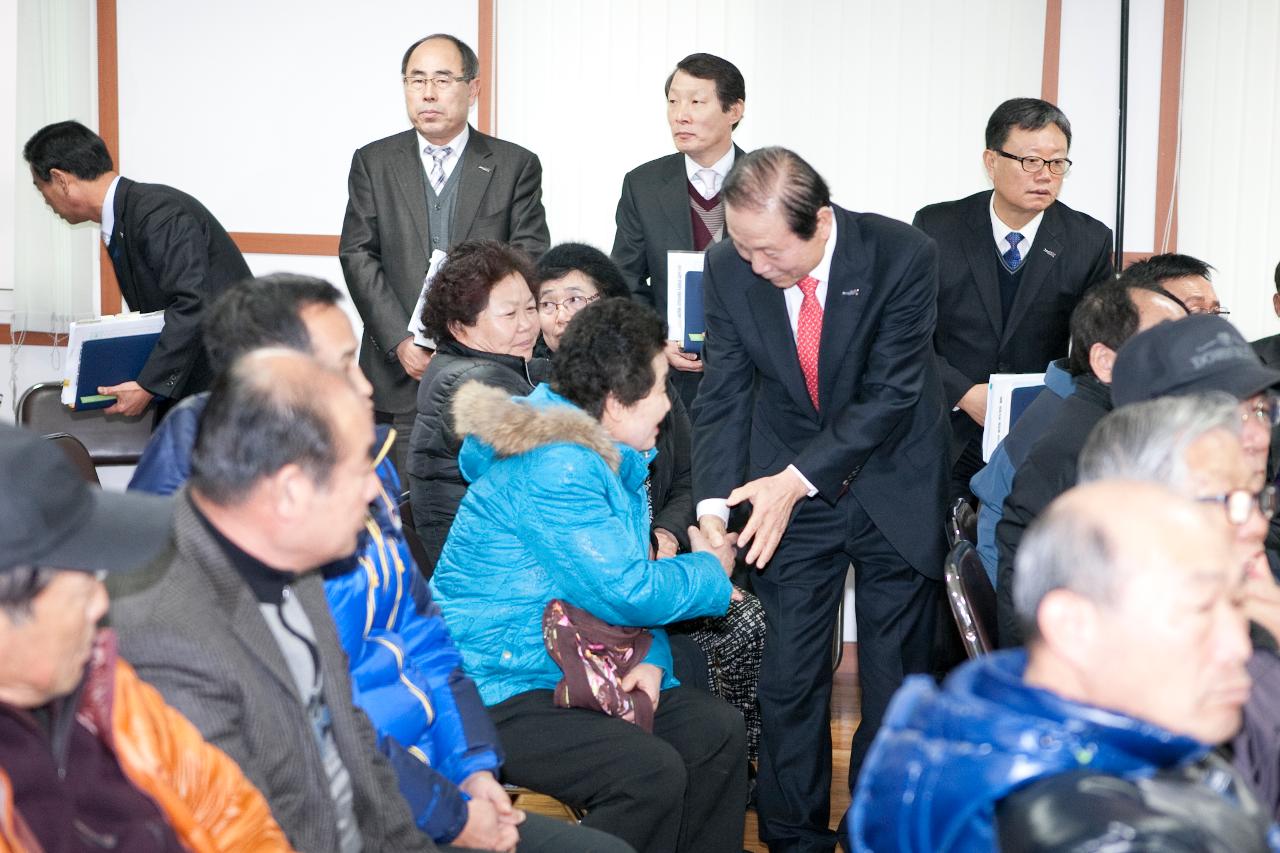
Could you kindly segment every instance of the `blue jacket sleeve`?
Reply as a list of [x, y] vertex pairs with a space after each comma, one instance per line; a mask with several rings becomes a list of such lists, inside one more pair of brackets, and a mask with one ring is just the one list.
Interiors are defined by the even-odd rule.
[[458, 836], [465, 826], [468, 814], [467, 800], [461, 791], [440, 773], [401, 745], [395, 739], [379, 733], [378, 741], [379, 749], [388, 759], [396, 775], [400, 792], [407, 802], [415, 818], [418, 828], [437, 843], [448, 843]]
[[131, 478], [127, 489], [161, 495], [174, 495], [185, 483], [191, 474], [191, 456], [207, 393], [183, 401], [169, 412], [153, 433], [147, 444]]
[[428, 584], [411, 562], [413, 607], [404, 608], [397, 627], [403, 642], [407, 658], [406, 667], [412, 667], [415, 682], [426, 690], [435, 709], [436, 716], [427, 733], [433, 744], [436, 767], [457, 785], [476, 771], [496, 771], [503, 761], [497, 734], [473, 681], [463, 672], [461, 657], [448, 632], [439, 608], [432, 599]]

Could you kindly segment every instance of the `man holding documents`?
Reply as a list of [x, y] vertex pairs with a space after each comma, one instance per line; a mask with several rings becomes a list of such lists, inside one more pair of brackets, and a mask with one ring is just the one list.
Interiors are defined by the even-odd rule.
[[706, 322], [706, 375], [693, 408], [693, 485], [699, 526], [713, 542], [723, 536], [730, 506], [750, 506], [750, 517], [737, 540], [747, 562], [759, 569], [753, 586], [766, 611], [767, 627], [758, 692], [762, 726], [757, 796], [761, 836], [773, 851], [831, 851], [837, 838], [828, 828], [831, 772], [831, 640], [848, 566], [854, 562], [862, 721], [853, 740], [850, 773], [855, 777], [893, 692], [907, 673], [927, 671], [938, 605], [948, 430], [940, 382], [932, 353], [937, 294], [936, 254], [932, 241], [905, 224], [873, 214], [853, 213], [831, 204], [826, 183], [805, 161], [785, 148], [763, 148], [740, 157], [723, 185], [728, 239], [707, 252], [703, 282]]
[[[667, 117], [677, 152], [636, 167], [625, 176], [616, 215], [617, 228], [612, 253], [636, 299], [654, 307], [665, 321], [668, 317], [668, 251], [704, 251], [724, 237], [724, 205], [720, 192], [723, 180], [742, 151], [733, 144], [732, 133], [742, 118], [745, 104], [745, 81], [732, 62], [701, 52], [682, 59], [666, 82]], [[687, 406], [692, 404], [704, 367], [696, 354], [683, 352], [672, 328], [666, 353], [671, 377]]]
[[100, 394], [117, 398], [107, 413], [138, 416], [156, 399], [167, 409], [173, 400], [208, 389], [212, 377], [199, 332], [205, 306], [230, 284], [252, 275], [238, 248], [212, 214], [197, 199], [168, 186], [138, 183], [118, 175], [103, 139], [77, 121], [64, 121], [41, 128], [26, 144], [23, 154], [31, 169], [34, 183], [52, 210], [69, 223], [99, 222], [125, 303], [135, 312], [164, 311], [164, 326], [137, 379], [98, 389]]
[[947, 404], [952, 408], [952, 497], [970, 497], [969, 478], [982, 466], [981, 441], [987, 403], [987, 383], [991, 373], [1041, 373], [1050, 361], [1066, 356], [1070, 313], [1088, 287], [1112, 276], [1112, 234], [1104, 224], [1056, 200], [1072, 164], [1068, 157], [1071, 140], [1070, 122], [1056, 106], [1038, 99], [1018, 98], [1001, 103], [987, 123], [983, 163], [994, 188], [954, 201], [926, 206], [916, 214], [913, 224], [937, 241], [939, 253], [938, 324], [935, 341]]
[[402, 481], [408, 482], [404, 466], [413, 426], [418, 385], [433, 351], [415, 342], [408, 329], [413, 308], [420, 295], [432, 253], [467, 240], [490, 239], [513, 244], [537, 258], [550, 244], [543, 206], [539, 157], [520, 146], [480, 133], [468, 125], [468, 115], [480, 92], [478, 57], [470, 47], [452, 35], [433, 34], [410, 45], [399, 66], [411, 129], [367, 144], [354, 153], [349, 174], [349, 196], [338, 251], [348, 289], [364, 324], [359, 363], [373, 387], [377, 420], [394, 424], [398, 437], [393, 453]]

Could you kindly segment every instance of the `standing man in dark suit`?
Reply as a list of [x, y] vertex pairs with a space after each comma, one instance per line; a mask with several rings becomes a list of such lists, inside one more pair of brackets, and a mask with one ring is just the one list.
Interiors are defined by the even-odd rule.
[[205, 307], [231, 284], [252, 275], [241, 253], [215, 217], [197, 199], [165, 185], [136, 183], [117, 174], [103, 139], [77, 121], [64, 121], [41, 128], [24, 146], [24, 157], [31, 169], [34, 183], [50, 207], [71, 225], [90, 220], [99, 223], [125, 303], [136, 312], [164, 311], [164, 329], [136, 380], [98, 389], [99, 393], [117, 398], [107, 414], [140, 415], [154, 399], [166, 409], [173, 401], [207, 389], [213, 377], [199, 333]]
[[931, 240], [902, 223], [833, 206], [824, 180], [794, 152], [767, 147], [741, 157], [723, 186], [729, 240], [709, 251], [703, 280], [707, 327], [706, 377], [693, 408], [694, 491], [700, 528], [715, 542], [724, 536], [729, 507], [750, 503], [751, 513], [737, 543], [759, 571], [754, 587], [764, 606], [768, 623], [758, 693], [762, 719], [758, 797], [761, 836], [773, 851], [831, 851], [837, 839], [828, 828], [831, 767], [829, 704], [831, 688], [830, 641], [849, 563], [854, 564], [862, 722], [853, 738], [850, 774], [854, 780], [887, 705], [906, 673], [928, 671], [944, 549], [942, 534], [948, 432], [942, 390], [932, 353], [937, 299], [936, 251]]
[[[667, 117], [677, 152], [640, 165], [625, 176], [616, 215], [616, 231], [612, 253], [636, 299], [655, 308], [665, 321], [667, 317], [667, 252], [673, 250], [705, 251], [724, 237], [724, 205], [720, 189], [736, 158], [744, 153], [732, 142], [732, 133], [742, 119], [745, 105], [745, 82], [739, 70], [729, 61], [707, 53], [695, 53], [681, 60], [666, 81]], [[703, 374], [703, 363], [696, 354], [683, 352], [678, 341], [669, 341], [666, 352], [672, 379], [687, 406], [691, 404]]]
[[947, 405], [952, 408], [952, 497], [970, 497], [969, 480], [982, 466], [981, 446], [989, 377], [993, 373], [1039, 373], [1052, 361], [1067, 356], [1069, 315], [1087, 287], [1112, 276], [1112, 233], [1104, 224], [1056, 200], [1070, 166], [1071, 125], [1055, 105], [1039, 99], [1015, 98], [998, 105], [987, 123], [983, 163], [995, 189], [954, 201], [930, 205], [917, 212], [913, 224], [935, 239], [939, 252], [938, 321], [935, 342]]
[[[1263, 363], [1269, 366], [1280, 366], [1280, 334], [1253, 341], [1251, 345]], [[1280, 318], [1280, 263], [1275, 270], [1274, 277], [1276, 292], [1272, 296], [1272, 306], [1276, 315]]]
[[479, 61], [471, 47], [451, 35], [435, 34], [413, 43], [402, 58], [401, 72], [411, 129], [368, 144], [354, 153], [349, 178], [349, 199], [342, 230], [339, 255], [348, 289], [364, 324], [360, 364], [373, 386], [378, 421], [394, 423], [398, 437], [393, 453], [403, 481], [408, 439], [412, 431], [417, 387], [433, 351], [415, 344], [407, 328], [434, 250], [444, 250], [465, 240], [487, 238], [511, 243], [538, 257], [550, 244], [541, 195], [541, 165], [536, 155], [521, 147], [483, 134], [468, 126], [467, 116], [479, 93]]

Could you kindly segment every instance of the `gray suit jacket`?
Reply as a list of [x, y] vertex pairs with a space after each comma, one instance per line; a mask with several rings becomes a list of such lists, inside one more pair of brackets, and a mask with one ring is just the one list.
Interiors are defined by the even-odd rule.
[[[359, 362], [374, 388], [375, 408], [387, 412], [408, 412], [414, 410], [417, 385], [400, 367], [393, 350], [408, 336], [407, 327], [426, 274], [431, 250], [425, 177], [419, 152], [421, 137], [412, 129], [365, 145], [354, 153], [349, 178], [349, 197], [338, 252], [348, 289], [365, 325]], [[537, 257], [550, 245], [541, 197], [541, 167], [537, 156], [522, 147], [472, 130], [457, 169], [461, 169], [450, 243], [485, 238], [509, 242]]]
[[[693, 250], [693, 235], [684, 154], [676, 153], [645, 163], [625, 175], [616, 214], [616, 233], [611, 255], [622, 271], [633, 294], [639, 300], [654, 307], [665, 322], [667, 315], [667, 252], [671, 250]], [[735, 145], [735, 161], [745, 153]]]
[[[184, 489], [178, 500], [174, 524], [175, 548], [154, 566], [112, 584], [111, 623], [118, 633], [121, 655], [211, 742], [227, 753], [265, 796], [274, 816], [295, 848], [310, 853], [339, 850], [335, 812], [320, 751], [288, 667], [251, 591], [196, 514]], [[335, 741], [352, 782], [355, 810], [366, 850], [435, 851], [435, 844], [418, 831], [389, 764], [377, 750], [375, 734], [366, 716], [353, 705], [347, 663], [329, 613], [320, 576], [311, 572], [290, 585], [313, 625]]]

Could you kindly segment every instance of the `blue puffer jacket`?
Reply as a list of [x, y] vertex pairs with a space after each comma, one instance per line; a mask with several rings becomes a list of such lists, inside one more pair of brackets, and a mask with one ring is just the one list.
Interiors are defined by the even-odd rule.
[[[377, 465], [381, 489], [371, 508], [355, 556], [325, 569], [325, 591], [341, 643], [349, 658], [354, 702], [368, 715], [378, 735], [380, 748], [396, 770], [400, 791], [413, 809], [418, 827], [437, 842], [449, 842], [463, 829], [467, 816], [466, 800], [457, 786], [473, 771], [497, 771], [502, 761], [498, 738], [473, 683], [462, 673], [460, 656], [403, 539], [397, 504], [400, 486], [393, 462], [384, 456]], [[207, 392], [186, 398], [169, 412], [150, 440], [129, 489], [168, 495], [183, 485], [191, 474], [191, 457], [200, 418], [209, 397]], [[389, 442], [388, 429], [380, 425], [377, 438], [385, 450]]]
[[[648, 560], [650, 518], [645, 482], [652, 451], [643, 453], [611, 440], [596, 420], [541, 384], [526, 398], [515, 399], [501, 391], [472, 382], [457, 391], [454, 415], [459, 432], [467, 435], [459, 459], [462, 473], [471, 483], [452, 527], [430, 585], [485, 704], [494, 705], [526, 690], [554, 688], [562, 673], [543, 645], [541, 622], [546, 602], [559, 597], [611, 624], [652, 628], [696, 616], [723, 615], [729, 606], [732, 586], [713, 554], [694, 553], [656, 561]], [[663, 689], [676, 686], [665, 631], [653, 630], [654, 642], [646, 661], [664, 669]]]
[[998, 849], [995, 804], [1017, 789], [1046, 777], [1080, 769], [1132, 779], [1203, 758], [1209, 748], [1196, 741], [1121, 714], [1069, 701], [1048, 691], [1028, 686], [1023, 679], [1027, 659], [1025, 649], [992, 654], [966, 663], [949, 676], [941, 691], [927, 675], [908, 678], [892, 701], [862, 769], [850, 812], [854, 850], [905, 853], [989, 853]]

